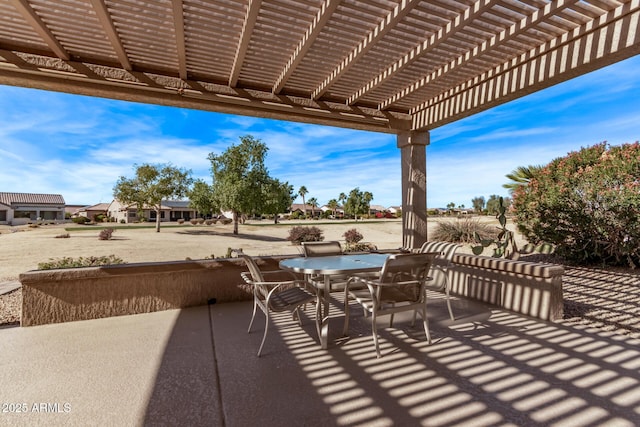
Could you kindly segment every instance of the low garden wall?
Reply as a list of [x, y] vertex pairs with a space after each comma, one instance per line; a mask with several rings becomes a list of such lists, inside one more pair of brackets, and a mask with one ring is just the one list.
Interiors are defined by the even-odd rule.
[[[32, 271], [21, 274], [23, 300], [21, 326], [29, 326], [143, 313], [208, 304], [252, 299], [251, 289], [240, 278], [240, 272], [247, 271], [243, 261], [236, 259], [209, 260], [145, 263], [53, 270]], [[549, 265], [468, 255], [455, 255], [450, 272], [453, 294], [479, 300], [520, 313], [546, 320], [556, 320], [562, 318], [562, 266]], [[259, 267], [264, 270], [276, 270], [283, 256], [258, 257]]]
[[[206, 304], [215, 301], [219, 303], [252, 299], [252, 293], [239, 274], [246, 269], [244, 261], [236, 259], [209, 260], [124, 264], [107, 266], [35, 271], [30, 271], [20, 275], [23, 298], [21, 325], [28, 326], [151, 312]], [[280, 258], [263, 257], [258, 260], [260, 268], [266, 270], [277, 270]]]
[[456, 254], [453, 258], [453, 264], [450, 268], [451, 290], [453, 294], [486, 302], [505, 309], [540, 319], [553, 321], [561, 319], [563, 315], [562, 276], [564, 272], [564, 267], [560, 265], [546, 264], [502, 259], [490, 257], [461, 254]]

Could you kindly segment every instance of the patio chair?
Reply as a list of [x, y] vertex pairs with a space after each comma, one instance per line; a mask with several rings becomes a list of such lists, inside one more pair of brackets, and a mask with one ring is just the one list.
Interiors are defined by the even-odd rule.
[[[302, 324], [299, 311], [299, 307], [316, 300], [316, 296], [305, 289], [306, 281], [296, 279], [292, 273], [283, 270], [265, 271], [261, 271], [253, 258], [245, 254], [240, 250], [236, 250], [237, 258], [242, 258], [250, 271], [241, 273], [242, 277], [246, 283], [252, 286], [254, 298], [253, 311], [248, 330], [249, 334], [255, 317], [257, 306], [263, 311], [266, 317], [264, 333], [257, 355], [259, 358], [267, 336], [269, 324], [270, 312], [292, 311], [293, 319], [297, 319], [299, 324]], [[291, 280], [279, 280], [269, 281], [265, 280], [265, 276], [274, 275], [276, 274], [281, 278], [284, 274], [291, 276]]]
[[432, 269], [429, 274], [433, 279], [427, 287], [445, 292], [447, 305], [450, 317], [452, 321], [455, 319], [451, 306], [450, 297], [450, 285], [448, 269], [451, 264], [454, 253], [461, 245], [456, 243], [431, 241], [432, 242], [425, 242], [419, 252], [426, 253], [431, 253], [435, 252], [439, 253], [437, 259], [432, 265]]
[[[343, 252], [340, 242], [336, 241], [323, 241], [321, 242], [303, 242], [301, 243], [305, 257], [316, 257], [341, 255]], [[343, 288], [349, 276], [343, 275], [335, 275], [330, 277], [330, 290], [338, 288]], [[324, 281], [324, 277], [320, 276], [310, 276], [305, 279], [312, 283], [316, 283], [320, 281]]]
[[345, 319], [343, 332], [344, 336], [348, 336], [349, 322], [349, 298], [355, 299], [371, 317], [372, 334], [377, 357], [381, 357], [378, 340], [377, 327], [377, 317], [384, 315], [390, 315], [390, 327], [393, 326], [393, 315], [398, 312], [412, 311], [414, 314], [411, 326], [414, 326], [417, 312], [421, 314], [427, 341], [430, 345], [431, 341], [426, 310], [426, 295], [425, 284], [431, 278], [427, 276], [436, 253], [391, 254], [380, 271], [380, 276], [374, 279], [358, 276], [350, 277], [345, 286]]

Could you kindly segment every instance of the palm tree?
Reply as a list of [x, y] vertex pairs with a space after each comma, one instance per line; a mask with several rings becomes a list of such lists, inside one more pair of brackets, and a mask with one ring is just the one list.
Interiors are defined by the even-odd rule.
[[332, 199], [328, 201], [327, 206], [332, 209], [333, 214], [334, 218], [336, 217], [336, 213], [338, 205], [338, 201], [336, 199]]
[[365, 205], [365, 210], [367, 217], [369, 216], [370, 212], [370, 203], [373, 199], [373, 194], [367, 191], [366, 190], [363, 194], [363, 201]]
[[339, 204], [344, 208], [345, 203], [347, 199], [346, 193], [342, 192], [339, 194], [338, 200]]
[[305, 195], [308, 194], [308, 191], [306, 187], [305, 186], [301, 186], [298, 191], [298, 194], [302, 197], [303, 205], [304, 216], [306, 217], [306, 208]]
[[317, 207], [318, 203], [316, 198], [314, 197], [309, 199], [309, 204], [311, 205], [312, 211], [312, 216], [311, 214], [312, 219], [315, 218], [315, 208]]
[[513, 182], [503, 184], [503, 188], [508, 189], [510, 193], [512, 193], [521, 186], [526, 185], [545, 167], [541, 165], [532, 165], [528, 166], [520, 166], [514, 170], [510, 173], [505, 176]]

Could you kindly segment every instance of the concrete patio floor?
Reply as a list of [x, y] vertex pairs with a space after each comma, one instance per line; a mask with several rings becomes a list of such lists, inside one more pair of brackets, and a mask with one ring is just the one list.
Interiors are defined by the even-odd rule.
[[245, 333], [252, 307], [249, 302], [221, 304], [138, 315], [25, 328], [0, 328], [0, 425], [23, 426], [47, 425], [98, 426], [166, 425], [213, 426], [548, 426], [640, 426], [640, 340], [582, 325], [543, 322], [460, 299], [452, 301], [457, 320], [449, 321], [444, 301], [434, 295], [428, 306], [433, 343], [427, 346], [422, 327], [411, 328], [407, 319], [397, 319], [393, 328], [380, 329], [383, 357], [376, 360], [367, 320], [354, 305], [351, 338], [342, 340], [341, 294], [334, 297], [330, 327], [330, 349], [319, 348], [310, 306], [305, 313], [302, 329], [287, 315], [277, 315], [260, 359], [255, 356], [262, 335], [264, 318], [260, 312], [252, 334]]

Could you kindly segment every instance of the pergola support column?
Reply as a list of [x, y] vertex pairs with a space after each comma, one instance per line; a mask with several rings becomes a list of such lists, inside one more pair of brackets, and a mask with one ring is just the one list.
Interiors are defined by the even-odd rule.
[[401, 152], [402, 205], [403, 233], [403, 247], [409, 249], [419, 249], [427, 239], [426, 185], [426, 147], [430, 141], [429, 131], [402, 131], [397, 134], [397, 145]]

